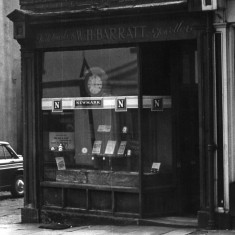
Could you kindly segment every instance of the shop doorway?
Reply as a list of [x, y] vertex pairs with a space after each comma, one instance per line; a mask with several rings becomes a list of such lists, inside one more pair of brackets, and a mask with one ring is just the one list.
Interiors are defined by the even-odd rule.
[[[169, 125], [166, 122], [166, 118], [163, 118], [164, 122], [164, 126], [168, 128], [167, 135], [168, 141], [171, 141], [172, 151], [167, 148], [167, 157], [163, 147], [161, 152], [155, 152], [153, 158], [149, 159], [151, 154], [144, 155], [144, 162], [158, 161], [157, 154], [162, 156], [160, 162], [167, 158], [167, 163], [171, 157], [171, 166], [169, 163], [166, 172], [162, 163], [162, 176], [166, 186], [172, 185], [175, 189], [174, 200], [172, 200], [173, 196], [169, 198], [169, 205], [164, 207], [161, 212], [162, 215], [166, 215], [191, 216], [196, 215], [200, 205], [200, 183], [199, 144], [199, 113], [198, 90], [198, 83], [197, 52], [196, 41], [186, 40], [188, 41], [160, 42], [144, 45], [141, 50], [142, 72], [143, 81], [142, 92], [143, 96], [149, 96], [170, 97], [171, 101], [171, 119], [168, 117]], [[160, 113], [155, 115], [157, 123], [160, 119], [159, 117], [164, 114]], [[162, 132], [159, 136], [167, 136], [164, 133], [164, 127], [158, 130]], [[155, 145], [164, 144], [163, 140], [151, 144]], [[158, 215], [159, 205], [156, 208], [156, 215]], [[169, 126], [171, 126], [171, 136], [169, 136]], [[144, 128], [143, 135], [149, 131]], [[160, 200], [156, 192], [156, 200]], [[149, 129], [150, 133], [154, 129], [150, 127]], [[168, 178], [165, 181], [164, 177]], [[168, 202], [163, 203], [168, 204]]]
[[[192, 41], [179, 43], [178, 47], [178, 53], [172, 57], [176, 62], [172, 69], [174, 72], [172, 84], [174, 84], [174, 88], [172, 89], [175, 108], [176, 119], [175, 128], [176, 132], [175, 135], [176, 143], [175, 141], [176, 152], [175, 156], [176, 160], [176, 171], [178, 182], [177, 186], [179, 191], [179, 213], [183, 215], [196, 215], [200, 205], [200, 183], [199, 144], [199, 113], [198, 90], [198, 72], [197, 60], [198, 62], [197, 53], [196, 42]], [[174, 68], [175, 64], [178, 68]]]
[[178, 122], [178, 133], [175, 135], [178, 136], [178, 145], [177, 164], [178, 186], [179, 192], [180, 214], [185, 215], [196, 215], [200, 205], [199, 184], [199, 172], [200, 168], [199, 161], [199, 141], [198, 109], [198, 91], [197, 86], [184, 86], [179, 89], [180, 95], [179, 93]]

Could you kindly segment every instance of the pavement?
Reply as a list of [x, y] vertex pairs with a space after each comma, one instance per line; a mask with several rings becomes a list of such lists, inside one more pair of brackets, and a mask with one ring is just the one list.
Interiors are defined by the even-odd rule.
[[39, 224], [25, 224], [21, 223], [21, 209], [23, 206], [23, 198], [17, 198], [19, 199], [12, 198], [9, 192], [0, 192], [0, 235], [39, 235], [63, 235], [61, 234], [70, 235], [118, 235], [122, 234], [133, 235], [195, 235], [235, 235], [235, 230], [200, 230], [193, 228], [178, 228], [158, 226], [127, 225], [123, 226], [109, 225], [85, 225], [73, 227], [69, 226], [66, 227], [60, 224], [51, 224], [47, 225]]
[[[13, 198], [10, 193], [11, 192], [0, 192], [0, 225], [3, 224], [7, 224], [20, 223], [21, 221], [21, 209], [23, 206], [23, 198]], [[0, 234], [1, 235], [3, 235], [4, 234]]]
[[60, 235], [64, 234], [69, 235], [115, 235], [123, 234], [134, 235], [189, 235], [187, 234], [194, 235], [235, 235], [235, 230], [201, 230], [191, 229], [174, 228], [154, 226], [124, 226], [102, 225], [103, 226], [97, 225], [81, 226], [75, 227], [71, 227], [64, 229], [52, 229], [40, 228], [40, 224], [24, 224], [20, 223], [18, 224], [0, 224], [0, 235], [24, 235], [28, 234], [37, 235], [41, 234], [46, 235]]

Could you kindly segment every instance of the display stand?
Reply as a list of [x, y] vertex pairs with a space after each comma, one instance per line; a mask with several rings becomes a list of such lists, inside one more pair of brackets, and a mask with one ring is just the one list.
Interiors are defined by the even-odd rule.
[[[119, 170], [126, 171], [124, 170], [130, 171], [131, 169], [131, 165], [132, 149], [130, 148], [129, 141], [130, 137], [128, 131], [128, 127], [126, 126], [123, 127], [118, 140], [113, 140], [110, 133], [111, 127], [108, 125], [99, 125], [96, 135], [96, 139], [93, 144], [92, 152], [91, 157], [92, 160], [96, 160], [98, 162], [100, 169], [110, 170], [111, 171], [116, 170], [116, 168]], [[105, 163], [107, 163], [108, 160], [108, 169], [106, 168]], [[120, 168], [118, 167], [120, 164]]]

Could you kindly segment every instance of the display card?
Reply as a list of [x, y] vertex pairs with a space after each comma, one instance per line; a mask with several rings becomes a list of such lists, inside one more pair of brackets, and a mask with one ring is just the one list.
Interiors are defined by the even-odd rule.
[[98, 140], [96, 140], [93, 145], [92, 154], [97, 154], [98, 156], [101, 152], [101, 149], [102, 141]]
[[117, 154], [120, 155], [124, 155], [127, 143], [127, 141], [121, 141]]
[[159, 172], [160, 167], [161, 163], [157, 162], [153, 162], [151, 170], [151, 172], [155, 173]]
[[65, 164], [64, 157], [57, 157], [55, 158], [56, 160], [58, 170], [66, 170]]
[[107, 132], [107, 133], [111, 131], [111, 125], [99, 125], [97, 131], [98, 132]]
[[116, 141], [109, 140], [107, 143], [106, 149], [105, 150], [105, 154], [109, 155], [113, 155], [115, 150], [116, 142]]

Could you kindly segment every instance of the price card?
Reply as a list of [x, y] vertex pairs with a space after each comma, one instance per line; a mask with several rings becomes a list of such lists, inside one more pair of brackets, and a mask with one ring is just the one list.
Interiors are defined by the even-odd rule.
[[127, 143], [127, 141], [121, 141], [117, 154], [118, 155], [124, 155]]
[[160, 167], [161, 163], [157, 162], [153, 162], [151, 170], [151, 172], [155, 173], [159, 172]]
[[97, 131], [98, 132], [104, 132], [109, 133], [111, 130], [111, 125], [99, 125]]
[[109, 140], [107, 143], [106, 149], [105, 150], [105, 154], [109, 155], [113, 155], [114, 153], [115, 148], [116, 144], [116, 141]]
[[57, 157], [55, 158], [56, 160], [58, 170], [66, 170], [65, 164], [64, 157]]
[[99, 155], [101, 151], [101, 149], [102, 141], [98, 140], [96, 140], [93, 145], [92, 154], [96, 154]]

